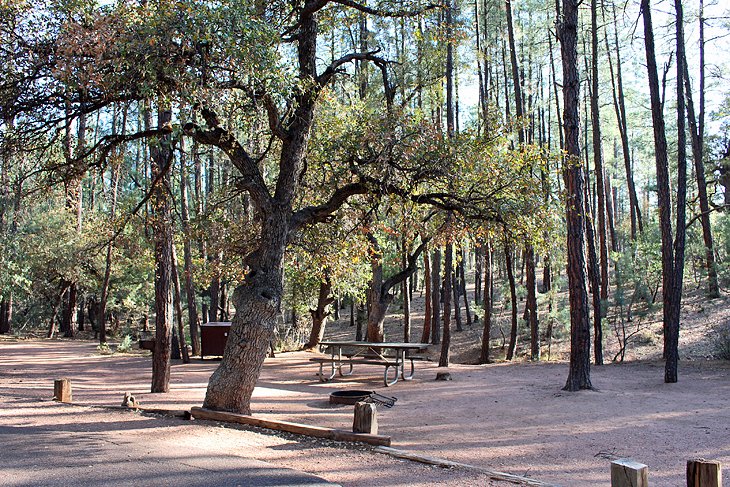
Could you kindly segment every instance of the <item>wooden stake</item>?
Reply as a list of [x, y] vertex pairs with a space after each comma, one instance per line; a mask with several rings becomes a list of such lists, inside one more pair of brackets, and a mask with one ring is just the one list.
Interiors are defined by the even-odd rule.
[[648, 466], [639, 463], [630, 459], [619, 459], [611, 462], [611, 487], [648, 487]]
[[687, 460], [686, 474], [687, 482], [687, 487], [722, 487], [722, 475], [720, 462], [716, 461], [710, 461], [702, 459]]
[[54, 382], [54, 400], [61, 402], [68, 403], [72, 402], [72, 393], [70, 380], [67, 378], [60, 379], [56, 379]]
[[375, 404], [366, 402], [356, 402], [354, 410], [353, 433], [364, 433], [378, 435], [377, 409]]

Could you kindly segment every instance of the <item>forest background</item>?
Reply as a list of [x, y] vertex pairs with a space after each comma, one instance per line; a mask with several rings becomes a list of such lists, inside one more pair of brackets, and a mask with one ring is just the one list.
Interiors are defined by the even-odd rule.
[[[68, 0], [1, 2], [0, 176], [0, 333], [38, 331], [70, 337], [91, 330], [99, 341], [155, 333], [152, 391], [166, 391], [174, 340], [185, 360], [200, 350], [200, 323], [233, 320], [232, 338], [206, 395], [207, 407], [247, 412], [252, 389], [268, 347], [314, 347], [322, 338], [328, 317], [349, 306], [355, 337], [383, 341], [385, 317], [396, 305], [403, 308], [402, 338], [438, 344], [440, 364], [449, 365], [451, 332], [477, 320], [483, 328], [479, 362], [515, 358], [519, 339], [528, 340], [527, 357], [536, 361], [555, 338], [570, 340], [569, 391], [590, 387], [590, 361], [622, 360], [631, 341], [645, 334], [646, 317], [661, 310], [666, 382], [677, 381], [679, 314], [684, 283], [699, 286], [707, 299], [721, 298], [730, 280], [730, 130], [726, 64], [730, 11], [720, 2], [573, 2], [368, 2], [312, 0], [296, 2], [200, 2], [195, 0], [105, 3]], [[425, 293], [424, 323], [412, 335], [409, 302], [419, 290]], [[496, 349], [494, 306], [501, 303], [510, 310], [503, 347]], [[603, 333], [615, 334], [621, 347], [615, 357], [603, 357]], [[727, 353], [728, 323], [718, 323], [718, 354]]]

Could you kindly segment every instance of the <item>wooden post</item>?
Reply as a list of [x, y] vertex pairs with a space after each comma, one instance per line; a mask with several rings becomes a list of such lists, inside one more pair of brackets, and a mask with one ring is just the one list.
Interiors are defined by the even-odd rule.
[[687, 482], [687, 487], [722, 487], [722, 481], [721, 464], [717, 461], [710, 461], [702, 459], [687, 460], [686, 474]]
[[364, 402], [359, 402], [355, 404], [354, 413], [353, 432], [357, 433], [378, 434], [377, 409], [375, 404]]
[[619, 459], [611, 462], [611, 487], [648, 487], [648, 466], [639, 463], [630, 459]]
[[54, 400], [61, 402], [68, 403], [72, 402], [72, 393], [70, 380], [66, 378], [56, 379], [54, 382]]

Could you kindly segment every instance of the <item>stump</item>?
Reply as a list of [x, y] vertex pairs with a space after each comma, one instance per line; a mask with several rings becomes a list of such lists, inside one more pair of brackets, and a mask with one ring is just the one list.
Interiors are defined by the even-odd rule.
[[72, 400], [72, 393], [70, 380], [66, 378], [56, 379], [54, 382], [54, 400], [59, 402], [70, 403]]
[[133, 394], [129, 392], [125, 392], [123, 400], [121, 406], [123, 407], [134, 408], [138, 408], [139, 404]]
[[364, 402], [356, 402], [354, 410], [353, 433], [364, 433], [378, 435], [377, 409], [375, 404]]
[[441, 381], [448, 381], [452, 380], [451, 374], [448, 372], [437, 372], [436, 379], [434, 380]]
[[720, 462], [701, 459], [695, 459], [693, 460], [688, 460], [686, 469], [687, 487], [722, 487], [722, 479], [721, 466]]
[[611, 462], [611, 487], [648, 487], [648, 466], [639, 463], [630, 459], [619, 459]]

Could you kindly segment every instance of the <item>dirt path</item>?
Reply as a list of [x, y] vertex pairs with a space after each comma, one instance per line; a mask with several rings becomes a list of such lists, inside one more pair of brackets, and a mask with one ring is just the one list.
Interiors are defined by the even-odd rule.
[[[599, 392], [561, 393], [567, 364], [505, 364], [485, 366], [455, 365], [449, 368], [454, 381], [435, 383], [436, 365], [429, 363], [419, 365], [416, 380], [385, 389], [382, 385], [382, 368], [361, 367], [353, 377], [325, 384], [318, 382], [307, 352], [285, 353], [267, 361], [254, 396], [253, 410], [258, 416], [347, 429], [351, 424], [351, 406], [329, 406], [327, 394], [336, 389], [368, 389], [399, 398], [394, 409], [379, 408], [380, 431], [393, 437], [393, 447], [565, 485], [609, 485], [609, 459], [629, 457], [649, 465], [652, 484], [664, 486], [682, 485], [686, 459], [697, 457], [716, 459], [730, 466], [730, 367], [727, 363], [707, 362], [682, 363], [679, 384], [663, 384], [663, 369], [660, 363], [638, 363], [593, 367], [593, 380]], [[92, 342], [42, 341], [0, 342], [0, 397], [6, 401], [17, 397], [48, 400], [52, 394], [52, 379], [63, 376], [72, 379], [75, 403], [119, 405], [124, 391], [132, 391], [143, 405], [179, 408], [201, 405], [207, 380], [217, 363], [209, 361], [173, 366], [172, 393], [164, 395], [144, 393], [149, 387], [150, 362], [148, 357], [98, 356]], [[222, 428], [206, 428], [204, 433], [185, 430], [192, 425], [183, 423], [159, 432], [168, 436], [173, 429], [180, 439], [194, 435], [195, 447], [228, 451], [309, 472], [344, 485], [490, 485], [483, 475], [469, 471], [446, 470], [400, 461], [360, 448], [346, 448], [326, 442]], [[730, 473], [725, 472], [724, 487], [730, 487]]]

